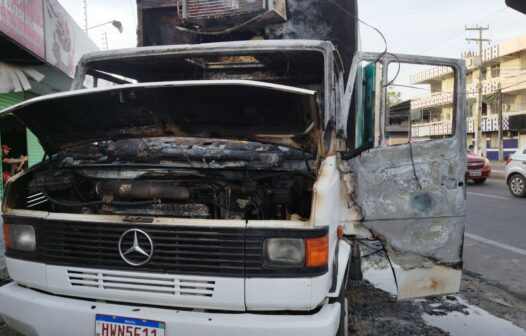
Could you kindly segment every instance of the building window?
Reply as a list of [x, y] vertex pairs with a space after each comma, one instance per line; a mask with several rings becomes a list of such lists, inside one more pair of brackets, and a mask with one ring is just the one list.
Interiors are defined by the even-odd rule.
[[482, 80], [487, 80], [487, 69], [485, 68], [481, 70]]
[[495, 78], [500, 77], [500, 64], [495, 65], [491, 66], [491, 74], [492, 78]]

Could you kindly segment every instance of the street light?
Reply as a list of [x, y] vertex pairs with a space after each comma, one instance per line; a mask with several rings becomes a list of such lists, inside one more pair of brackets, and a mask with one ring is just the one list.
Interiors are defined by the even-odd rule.
[[112, 20], [110, 21], [93, 26], [85, 29], [84, 31], [86, 32], [90, 29], [99, 27], [107, 24], [111, 24], [112, 25], [121, 33], [123, 32], [123, 26], [121, 22], [116, 20]]

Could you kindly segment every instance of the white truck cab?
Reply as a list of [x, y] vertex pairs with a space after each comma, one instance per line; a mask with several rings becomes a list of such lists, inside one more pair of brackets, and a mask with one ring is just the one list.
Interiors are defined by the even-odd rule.
[[[353, 246], [358, 239], [379, 239], [392, 262], [400, 299], [457, 293], [461, 274], [465, 192], [464, 179], [465, 167], [464, 64], [457, 60], [389, 54], [357, 53], [347, 79], [337, 52], [331, 42], [311, 40], [256, 40], [138, 48], [87, 54], [78, 65], [73, 91], [31, 99], [1, 112], [0, 117], [15, 116], [38, 137], [47, 155], [43, 162], [8, 180], [3, 204], [4, 234], [8, 270], [13, 282], [0, 288], [0, 315], [9, 326], [26, 335], [276, 335], [343, 335], [347, 334], [346, 283]], [[413, 116], [419, 102], [411, 101], [408, 109], [394, 108], [385, 99], [392, 79], [391, 67], [403, 64], [449, 68], [456, 76], [451, 88], [452, 128], [450, 134], [415, 136], [422, 124]]]

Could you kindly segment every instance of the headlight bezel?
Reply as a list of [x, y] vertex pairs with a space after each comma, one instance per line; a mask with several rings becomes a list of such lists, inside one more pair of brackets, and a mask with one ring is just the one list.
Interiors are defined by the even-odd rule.
[[263, 241], [263, 259], [265, 267], [273, 267], [277, 268], [290, 267], [302, 267], [305, 265], [306, 257], [306, 246], [304, 238], [286, 238], [283, 237], [279, 238], [268, 238]]
[[36, 239], [36, 234], [35, 229], [33, 225], [21, 224], [15, 224], [3, 223], [4, 238], [4, 242], [7, 250], [8, 249], [25, 252], [35, 252], [37, 244]]
[[[263, 262], [263, 267], [270, 269], [325, 269], [328, 267], [329, 257], [329, 237], [327, 234], [323, 235], [314, 235], [310, 234], [305, 237], [298, 236], [276, 237], [268, 236], [263, 242], [262, 248]], [[270, 254], [268, 250], [274, 243], [279, 244], [292, 243], [296, 243], [296, 254], [303, 253], [301, 259], [297, 254], [296, 258], [288, 262], [283, 260], [277, 261], [269, 259]], [[290, 244], [289, 247], [294, 248]]]

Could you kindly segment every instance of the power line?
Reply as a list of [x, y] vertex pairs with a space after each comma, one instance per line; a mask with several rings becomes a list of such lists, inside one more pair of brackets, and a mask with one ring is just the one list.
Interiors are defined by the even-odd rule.
[[[463, 30], [458, 33], [457, 33], [452, 36], [441, 41], [442, 42], [435, 43], [427, 48], [419, 52], [419, 53], [423, 53], [427, 51], [431, 50], [464, 34], [466, 30]], [[487, 15], [484, 19], [473, 22], [474, 24], [477, 23], [481, 23], [485, 21], [485, 20], [498, 14], [508, 9], [509, 8], [505, 7], [500, 9], [499, 9]], [[499, 19], [491, 21], [494, 22], [498, 20]]]
[[502, 90], [510, 88], [521, 84], [526, 83], [526, 80], [522, 81], [521, 81], [517, 83], [510, 85], [506, 87], [501, 88]]

